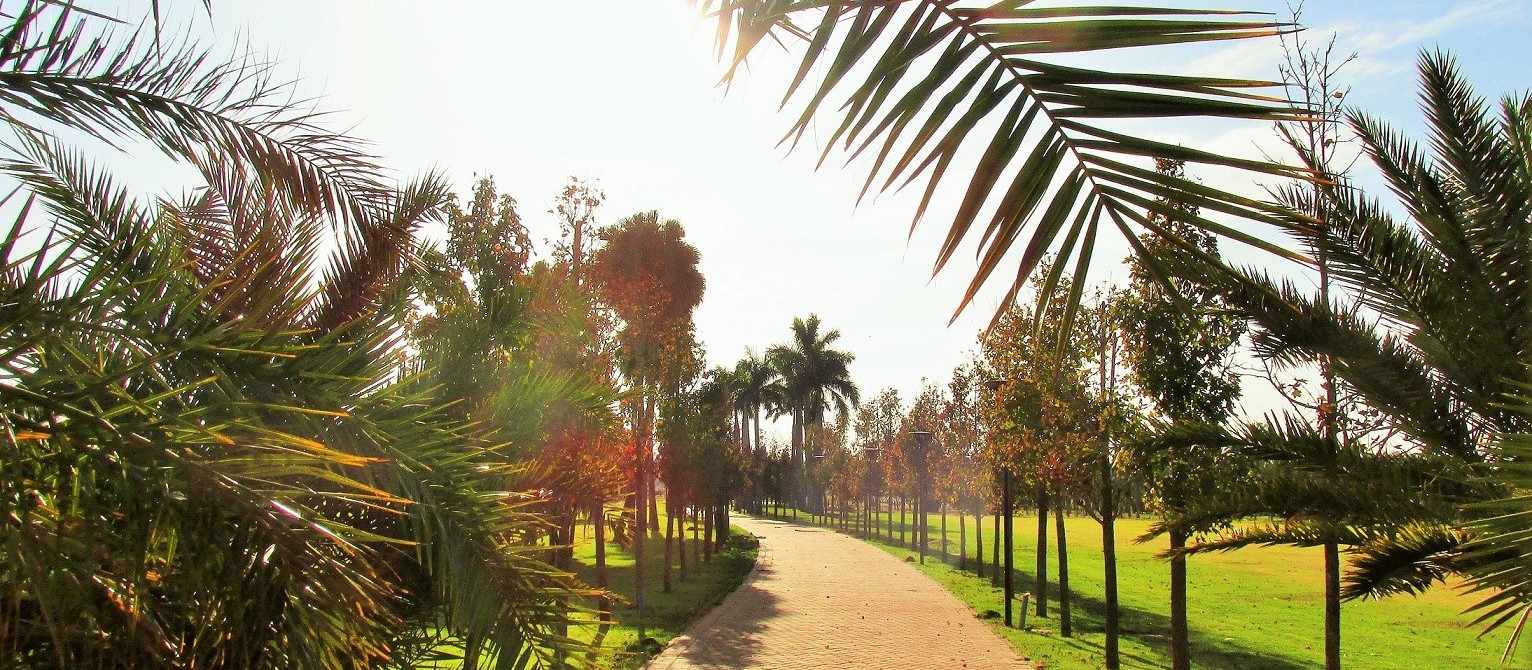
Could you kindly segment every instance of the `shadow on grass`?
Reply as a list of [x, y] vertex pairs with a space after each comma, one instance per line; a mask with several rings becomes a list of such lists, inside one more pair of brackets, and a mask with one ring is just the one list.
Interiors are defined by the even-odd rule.
[[[753, 537], [737, 528], [733, 528], [725, 548], [699, 564], [693, 563], [697, 546], [687, 538], [688, 575], [683, 580], [678, 569], [672, 574], [672, 592], [663, 594], [661, 587], [664, 553], [664, 538], [648, 538], [645, 543], [645, 612], [641, 618], [636, 607], [634, 589], [636, 574], [630, 549], [608, 543], [608, 590], [618, 598], [612, 602], [612, 625], [590, 627], [596, 644], [617, 652], [609, 665], [620, 668], [637, 667], [647, 660], [648, 652], [664, 646], [722, 601], [743, 582], [755, 564], [756, 543]], [[581, 555], [574, 565], [574, 571], [581, 580], [591, 584], [597, 583], [593, 559]], [[643, 644], [643, 638], [653, 638], [653, 644]]]
[[[1197, 667], [1213, 670], [1305, 670], [1313, 666], [1287, 658], [1272, 656], [1269, 650], [1254, 648], [1197, 629], [1192, 621], [1191, 654]], [[1120, 636], [1124, 642], [1132, 640], [1152, 650], [1155, 656], [1122, 652], [1124, 664], [1153, 667], [1169, 667], [1169, 616], [1137, 608], [1119, 606]], [[1071, 589], [1072, 626], [1077, 633], [1104, 633], [1105, 603], [1103, 599], [1088, 596]], [[833, 524], [811, 523], [807, 513], [796, 518], [768, 516], [771, 520], [789, 524], [813, 526], [835, 530], [884, 547], [914, 553], [916, 548], [898, 540], [899, 523], [894, 519], [891, 532], [883, 527], [878, 535], [870, 535], [859, 530], [841, 530]], [[1103, 643], [1078, 637], [1064, 638], [1053, 635], [1053, 643], [1099, 659], [1104, 657]], [[1032, 584], [1034, 572], [1013, 568], [1013, 583]], [[978, 585], [990, 585], [990, 577], [981, 577], [970, 568], [959, 571]], [[943, 562], [939, 552], [927, 552], [927, 561]], [[952, 555], [945, 565], [957, 572], [956, 557]], [[1058, 625], [1056, 616], [1042, 619], [1048, 626]], [[1033, 615], [1027, 618], [1036, 627], [1038, 619]], [[916, 526], [911, 522], [905, 529], [912, 532]], [[1057, 607], [1055, 599], [1050, 601], [1050, 607]]]

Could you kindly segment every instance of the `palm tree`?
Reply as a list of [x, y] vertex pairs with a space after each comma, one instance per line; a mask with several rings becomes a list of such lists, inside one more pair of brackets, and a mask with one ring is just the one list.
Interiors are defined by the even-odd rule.
[[[803, 43], [801, 63], [783, 101], [800, 96], [802, 111], [783, 140], [796, 145], [822, 112], [839, 115], [820, 160], [836, 146], [872, 162], [862, 193], [902, 188], [922, 179], [925, 187], [912, 221], [917, 225], [939, 190], [961, 198], [934, 266], [938, 273], [966, 241], [977, 237], [978, 268], [959, 311], [994, 274], [1014, 245], [1024, 246], [1010, 291], [1012, 298], [1051, 248], [1058, 254], [1050, 286], [1071, 263], [1077, 287], [1084, 285], [1098, 233], [1115, 229], [1138, 249], [1136, 226], [1163, 233], [1144, 213], [1164, 211], [1155, 201], [1163, 197], [1239, 218], [1270, 222], [1281, 210], [1155, 171], [1141, 159], [1146, 156], [1234, 167], [1270, 175], [1305, 176], [1305, 170], [1222, 156], [1114, 131], [1115, 122], [1193, 117], [1301, 120], [1307, 115], [1284, 102], [1274, 83], [1190, 75], [1147, 74], [1076, 67], [1049, 61], [1055, 55], [1273, 36], [1296, 29], [1250, 13], [1175, 7], [1142, 7], [978, 2], [962, 0], [854, 0], [834, 3], [770, 0], [704, 0], [701, 11], [718, 21], [719, 54], [729, 53], [731, 79], [761, 43], [798, 39]], [[1246, 231], [1197, 216], [1191, 222], [1207, 230], [1287, 257], [1295, 255]], [[959, 154], [980, 156], [972, 166], [953, 165]], [[1080, 300], [1078, 291], [1068, 295], [1068, 322]], [[1135, 52], [1131, 62], [1153, 60]]]
[[[745, 357], [738, 361], [734, 369], [732, 380], [735, 408], [744, 418], [742, 434], [749, 434], [751, 461], [754, 465], [753, 472], [759, 472], [764, 463], [765, 452], [762, 440], [761, 415], [763, 410], [780, 405], [782, 398], [779, 373], [771, 366], [768, 358], [757, 355], [754, 351], [747, 349]], [[758, 481], [753, 499], [754, 512], [759, 513], [761, 492]]]
[[[1214, 288], [1259, 326], [1254, 342], [1260, 355], [1286, 363], [1330, 359], [1335, 373], [1405, 436], [1411, 450], [1369, 467], [1396, 473], [1355, 479], [1341, 464], [1359, 460], [1358, 447], [1283, 420], [1231, 432], [1266, 460], [1350, 480], [1349, 485], [1372, 487], [1347, 498], [1344, 481], [1329, 482], [1341, 504], [1326, 513], [1310, 508], [1293, 528], [1261, 528], [1250, 537], [1278, 535], [1295, 542], [1359, 545], [1344, 592], [1351, 598], [1420, 590], [1452, 572], [1465, 573], [1472, 590], [1487, 592], [1478, 621], [1492, 628], [1532, 612], [1530, 551], [1521, 540], [1528, 517], [1526, 471], [1517, 464], [1532, 415], [1519, 399], [1532, 381], [1532, 310], [1527, 278], [1532, 271], [1532, 180], [1524, 169], [1532, 155], [1524, 130], [1532, 124], [1532, 96], [1505, 97], [1497, 119], [1443, 53], [1421, 55], [1422, 102], [1430, 124], [1430, 152], [1379, 121], [1355, 112], [1346, 119], [1365, 151], [1400, 198], [1410, 221], [1400, 222], [1382, 206], [1343, 180], [1281, 192], [1286, 205], [1326, 222], [1322, 227], [1293, 222], [1288, 231], [1325, 255], [1330, 277], [1347, 291], [1351, 305], [1321, 301], [1251, 268], [1241, 278], [1182, 258], [1172, 262], [1176, 269]], [[1248, 509], [1289, 505], [1284, 495], [1244, 499]], [[1409, 485], [1434, 481], [1435, 497]], [[1290, 445], [1272, 448], [1271, 434], [1283, 436]]]
[[849, 365], [856, 358], [853, 354], [831, 348], [841, 336], [839, 329], [820, 334], [821, 322], [816, 313], [806, 319], [794, 318], [791, 344], [773, 346], [766, 354], [783, 380], [783, 397], [792, 421], [791, 445], [793, 457], [801, 473], [807, 467], [808, 451], [813, 446], [806, 444], [806, 437], [822, 425], [827, 414], [833, 409], [837, 416], [843, 416], [859, 402], [859, 391], [850, 377]]
[[[31, 2], [15, 10], [0, 51], [0, 106], [15, 137], [0, 168], [20, 185], [16, 223], [1, 237], [0, 422], [0, 494], [8, 509], [0, 528], [0, 664], [21, 667], [338, 667], [407, 662], [424, 639], [452, 636], [470, 668], [496, 655], [505, 666], [529, 663], [574, 644], [553, 628], [568, 619], [564, 602], [588, 592], [517, 547], [516, 537], [541, 524], [483, 428], [453, 420], [433, 398], [430, 379], [398, 366], [399, 274], [412, 262], [413, 230], [436, 213], [445, 190], [435, 176], [394, 190], [347, 138], [326, 133], [288, 106], [259, 66], [220, 64], [189, 46], [90, 38], [105, 19], [65, 3]], [[205, 185], [179, 200], [145, 207], [82, 156], [42, 133], [50, 123], [104, 136], [140, 134], [197, 169]]]

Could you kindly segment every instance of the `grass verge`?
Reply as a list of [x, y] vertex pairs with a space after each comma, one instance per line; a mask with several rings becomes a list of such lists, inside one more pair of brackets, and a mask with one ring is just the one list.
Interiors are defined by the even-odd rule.
[[[679, 571], [673, 572], [671, 593], [663, 593], [661, 581], [664, 557], [664, 539], [651, 537], [645, 544], [645, 615], [641, 616], [633, 604], [635, 575], [632, 551], [611, 543], [607, 545], [608, 589], [626, 600], [613, 603], [612, 611], [617, 624], [604, 628], [592, 626], [571, 632], [577, 638], [595, 641], [607, 653], [591, 659], [595, 667], [625, 670], [638, 667], [647, 660], [653, 650], [661, 649], [738, 587], [753, 568], [756, 554], [756, 539], [737, 527], [732, 527], [725, 548], [706, 560], [697, 561], [699, 544], [690, 539], [690, 524], [685, 549], [689, 566], [684, 579]], [[575, 571], [585, 583], [596, 584], [595, 547], [588, 526], [576, 532], [578, 540], [575, 546]], [[642, 638], [652, 638], [654, 643], [638, 644]]]
[[[1272, 547], [1196, 556], [1189, 561], [1189, 613], [1194, 667], [1209, 670], [1293, 670], [1323, 667], [1323, 614], [1322, 557], [1320, 549]], [[1351, 670], [1403, 670], [1426, 668], [1501, 670], [1532, 668], [1532, 648], [1525, 644], [1507, 664], [1499, 662], [1509, 632], [1503, 629], [1481, 639], [1463, 611], [1476, 601], [1450, 585], [1436, 588], [1419, 597], [1399, 596], [1382, 600], [1344, 603], [1342, 617], [1342, 666]], [[1104, 592], [1100, 526], [1088, 517], [1067, 518], [1073, 633], [1069, 639], [1058, 634], [1056, 537], [1050, 519], [1048, 568], [1050, 599], [1047, 617], [1029, 611], [1025, 630], [1007, 629], [1000, 620], [990, 620], [995, 631], [1040, 668], [1074, 670], [1104, 668]], [[1154, 555], [1166, 548], [1163, 539], [1138, 545], [1131, 540], [1148, 529], [1148, 519], [1123, 519], [1117, 523], [1119, 592], [1122, 619], [1121, 654], [1123, 668], [1168, 668], [1168, 565]], [[972, 516], [965, 521], [968, 569], [957, 568], [958, 519], [948, 515], [947, 562], [941, 556], [940, 516], [932, 515], [929, 533], [931, 545], [923, 571], [978, 612], [1003, 610], [1003, 592], [992, 584], [992, 517], [983, 526], [985, 577], [976, 576], [971, 558], [976, 533]], [[1036, 517], [1019, 516], [1014, 523], [1016, 535], [1014, 583], [1018, 594], [1034, 590]], [[858, 536], [901, 558], [917, 554], [898, 540], [898, 514], [893, 519], [895, 538]], [[798, 522], [808, 523], [812, 517], [799, 512]]]

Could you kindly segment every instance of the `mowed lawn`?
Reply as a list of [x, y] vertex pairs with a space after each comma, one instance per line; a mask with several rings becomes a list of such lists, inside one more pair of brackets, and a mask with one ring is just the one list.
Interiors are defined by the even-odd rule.
[[[619, 597], [612, 605], [614, 623], [608, 626], [588, 625], [570, 627], [570, 636], [581, 641], [593, 642], [601, 650], [582, 659], [585, 666], [600, 669], [625, 670], [640, 666], [735, 589], [754, 568], [757, 543], [753, 536], [737, 527], [732, 527], [727, 546], [681, 580], [679, 572], [673, 573], [672, 592], [662, 593], [663, 538], [651, 538], [645, 543], [646, 587], [646, 616], [640, 618], [632, 602], [635, 576], [633, 555], [629, 550], [614, 543], [607, 543], [609, 590]], [[594, 531], [587, 523], [576, 528], [574, 572], [589, 585], [596, 585]], [[413, 667], [435, 670], [457, 670], [463, 666], [458, 660], [425, 660]], [[595, 621], [594, 602], [581, 604], [590, 611], [581, 613], [580, 617]], [[692, 564], [695, 545], [688, 530], [687, 549], [688, 565]], [[441, 650], [453, 655], [461, 653], [460, 648], [451, 647]], [[653, 638], [653, 643], [638, 644], [642, 638]]]
[[[1194, 668], [1280, 670], [1323, 667], [1323, 600], [1322, 555], [1318, 548], [1268, 547], [1194, 556], [1189, 559], [1189, 610]], [[1461, 613], [1477, 600], [1448, 584], [1421, 595], [1342, 604], [1343, 667], [1350, 669], [1483, 669], [1532, 668], [1532, 643], [1526, 644], [1504, 664], [1500, 660], [1510, 631], [1503, 628], [1478, 640], [1479, 628], [1469, 625], [1474, 617]], [[1064, 639], [1058, 633], [1056, 540], [1050, 518], [1048, 571], [1050, 586], [1048, 616], [1040, 619], [1030, 607], [1026, 631], [1005, 629], [1000, 619], [993, 620], [995, 629], [1039, 667], [1074, 669], [1102, 668], [1103, 568], [1100, 525], [1089, 517], [1067, 517], [1074, 638]], [[1122, 614], [1121, 652], [1123, 668], [1168, 668], [1168, 564], [1155, 556], [1168, 547], [1164, 537], [1141, 545], [1133, 541], [1152, 524], [1148, 519], [1124, 519], [1117, 522], [1119, 594]], [[1003, 591], [971, 573], [975, 521], [966, 518], [970, 570], [957, 570], [957, 517], [948, 515], [949, 566], [940, 559], [940, 517], [933, 514], [926, 572], [980, 612], [1002, 611]], [[1035, 568], [1036, 516], [1016, 518], [1016, 593], [1032, 591]], [[992, 516], [984, 522], [985, 575], [991, 575]], [[916, 553], [884, 540], [872, 541], [901, 558]]]

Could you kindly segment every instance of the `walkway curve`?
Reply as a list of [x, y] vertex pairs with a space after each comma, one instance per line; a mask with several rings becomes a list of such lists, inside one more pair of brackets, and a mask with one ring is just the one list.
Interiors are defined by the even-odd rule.
[[756, 568], [742, 585], [646, 666], [646, 670], [812, 670], [822, 668], [861, 668], [896, 670], [1029, 668], [1004, 641], [958, 599], [912, 566], [880, 549], [831, 530], [739, 515], [732, 522], [761, 538]]

